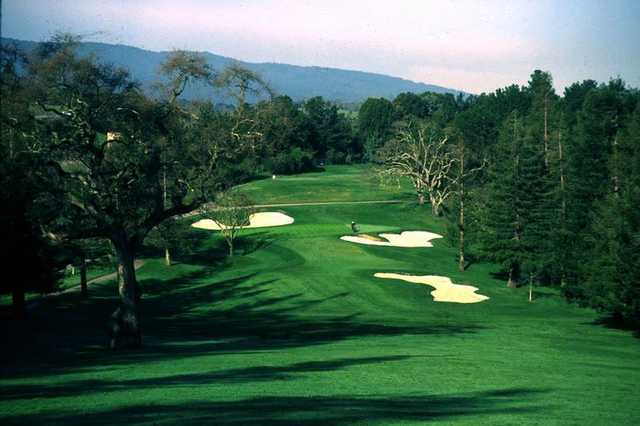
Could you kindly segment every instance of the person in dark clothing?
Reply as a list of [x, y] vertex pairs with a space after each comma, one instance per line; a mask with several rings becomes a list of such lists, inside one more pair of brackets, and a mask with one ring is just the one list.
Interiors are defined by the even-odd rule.
[[359, 229], [357, 225], [353, 220], [351, 223], [351, 228], [353, 233], [358, 233], [359, 231]]

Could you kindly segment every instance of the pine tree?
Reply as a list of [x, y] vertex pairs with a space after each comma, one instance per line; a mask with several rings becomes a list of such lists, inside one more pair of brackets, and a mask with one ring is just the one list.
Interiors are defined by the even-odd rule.
[[548, 168], [552, 148], [551, 143], [551, 135], [556, 125], [556, 115], [555, 106], [557, 98], [553, 88], [553, 83], [552, 76], [547, 72], [535, 70], [530, 79], [527, 92], [531, 98], [531, 104], [527, 118], [527, 122], [534, 139], [540, 142], [543, 150], [545, 164]]
[[583, 290], [585, 303], [614, 316], [614, 319], [628, 321], [640, 325], [640, 243], [640, 161], [640, 106], [630, 121], [629, 125], [618, 137], [618, 146], [620, 157], [619, 163], [610, 163], [611, 174], [618, 173], [618, 191], [611, 192], [603, 202], [599, 203], [588, 241], [593, 245], [589, 252], [590, 262], [585, 264]]
[[483, 246], [484, 255], [500, 264], [503, 272], [508, 275], [508, 287], [515, 287], [519, 285], [524, 274], [537, 280], [548, 264], [549, 240], [553, 214], [551, 203], [551, 189], [545, 162], [544, 149], [530, 129], [526, 129], [522, 119], [514, 112], [503, 124], [492, 164], [489, 171], [489, 193], [485, 219], [486, 231]]
[[567, 233], [570, 241], [568, 257], [571, 261], [567, 266], [567, 274], [568, 284], [564, 291], [569, 298], [576, 299], [586, 297], [582, 284], [584, 279], [581, 265], [591, 262], [589, 255], [593, 242], [587, 237], [593, 224], [593, 214], [597, 209], [597, 203], [613, 193], [612, 177], [610, 165], [612, 152], [619, 126], [624, 120], [629, 108], [626, 91], [622, 82], [615, 80], [607, 85], [603, 85], [587, 93], [582, 107], [577, 116], [577, 121], [568, 146], [567, 181]]
[[[567, 192], [567, 161], [566, 146], [570, 127], [563, 111], [553, 135], [552, 140], [555, 145], [550, 160], [550, 170], [552, 207], [550, 207], [552, 215], [552, 226], [554, 230], [550, 236], [549, 260], [547, 280], [552, 283], [559, 282], [561, 287], [566, 287], [567, 273], [571, 260], [569, 255], [571, 242], [568, 225]], [[565, 104], [558, 109], [564, 110]]]
[[[554, 271], [562, 268], [557, 265], [550, 254], [552, 246], [549, 242], [550, 234], [549, 229], [557, 228], [561, 218], [557, 213], [560, 209], [553, 201], [554, 195], [560, 195], [560, 187], [563, 183], [553, 177], [564, 173], [558, 169], [562, 167], [561, 161], [556, 161], [562, 148], [555, 139], [559, 136], [559, 122], [560, 112], [558, 106], [558, 98], [554, 91], [552, 76], [547, 72], [536, 70], [531, 74], [528, 86], [526, 90], [531, 99], [531, 104], [526, 119], [528, 150], [527, 156], [529, 160], [527, 166], [529, 175], [524, 184], [532, 184], [530, 190], [523, 195], [529, 198], [534, 217], [527, 219], [524, 223], [531, 223], [535, 228], [539, 222], [545, 224], [541, 229], [547, 231], [539, 243], [546, 244], [544, 248], [536, 244], [531, 250], [539, 252], [533, 257], [538, 258], [544, 254], [545, 260], [537, 260], [533, 262], [537, 266], [528, 268], [538, 281], [551, 282], [555, 281], [562, 275]], [[538, 162], [540, 154], [542, 158], [542, 165]], [[533, 230], [534, 234], [540, 232]]]
[[[547, 271], [550, 262], [549, 255], [551, 251], [550, 238], [553, 231], [554, 214], [551, 184], [546, 164], [546, 157], [544, 147], [540, 145], [538, 140], [531, 131], [524, 137], [520, 152], [519, 171], [519, 184], [516, 191], [518, 214], [521, 220], [522, 227], [520, 244], [522, 252], [522, 270], [528, 277], [530, 286], [536, 281], [540, 281]], [[530, 287], [530, 302], [532, 292]]]
[[487, 258], [499, 264], [502, 272], [508, 275], [508, 287], [515, 287], [519, 285], [524, 257], [523, 248], [521, 243], [522, 235], [522, 219], [520, 215], [519, 196], [520, 174], [520, 159], [523, 135], [524, 131], [521, 118], [515, 111], [505, 121], [501, 127], [493, 161], [489, 168], [488, 203], [485, 207], [484, 227], [486, 231], [482, 243], [482, 250]]

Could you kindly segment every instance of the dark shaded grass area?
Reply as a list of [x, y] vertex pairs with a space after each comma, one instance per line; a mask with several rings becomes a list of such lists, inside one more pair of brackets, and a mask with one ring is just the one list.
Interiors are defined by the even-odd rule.
[[[14, 350], [2, 352], [2, 376], [6, 378], [39, 374], [36, 366], [40, 364], [41, 373], [60, 373], [59, 368], [68, 369], [86, 365], [110, 365], [173, 359], [219, 353], [271, 350], [323, 344], [342, 340], [369, 336], [414, 335], [469, 333], [484, 328], [480, 325], [389, 325], [359, 320], [358, 313], [323, 318], [298, 316], [298, 312], [336, 298], [346, 297], [348, 293], [338, 293], [323, 299], [309, 300], [301, 294], [291, 294], [284, 296], [268, 296], [270, 286], [275, 280], [254, 281], [249, 285], [242, 285], [254, 278], [255, 274], [244, 275], [221, 281], [208, 281], [211, 271], [206, 267], [192, 273], [164, 281], [142, 280], [143, 287], [153, 287], [153, 294], [143, 300], [141, 305], [143, 329], [146, 337], [143, 348], [131, 351], [105, 351], [106, 337], [96, 325], [103, 323], [116, 304], [116, 298], [104, 295], [113, 291], [107, 287], [95, 290], [93, 299], [83, 300], [78, 294], [64, 295], [57, 301], [52, 301], [48, 309], [35, 313], [28, 321], [3, 328], [3, 340]], [[213, 301], [213, 308], [203, 311], [192, 311], [205, 301]], [[216, 306], [215, 301], [231, 301], [239, 302], [234, 306]], [[46, 322], [46, 316], [55, 316], [56, 322]], [[194, 287], [192, 283], [203, 280], [207, 283]], [[188, 345], [180, 345], [179, 341], [187, 341]]]
[[125, 421], [131, 424], [159, 424], [181, 422], [190, 424], [243, 425], [251, 424], [316, 426], [325, 425], [349, 425], [361, 422], [384, 422], [390, 420], [398, 421], [429, 422], [473, 415], [490, 421], [491, 416], [508, 413], [532, 414], [546, 407], [522, 407], [517, 401], [534, 398], [545, 390], [538, 390], [514, 388], [500, 390], [452, 395], [422, 395], [389, 397], [380, 395], [331, 397], [273, 397], [267, 396], [235, 401], [193, 401], [186, 405], [173, 405], [155, 404], [141, 405], [85, 415], [71, 412], [41, 416], [22, 416], [18, 418], [4, 418], [5, 424], [54, 423], [81, 422], [94, 425], [108, 425]]

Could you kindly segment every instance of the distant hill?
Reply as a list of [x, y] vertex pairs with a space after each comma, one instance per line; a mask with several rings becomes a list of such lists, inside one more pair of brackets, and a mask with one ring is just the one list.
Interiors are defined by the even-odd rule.
[[[391, 99], [403, 92], [421, 93], [425, 92], [448, 93], [457, 94], [461, 91], [428, 84], [420, 83], [396, 77], [380, 74], [357, 71], [312, 66], [308, 67], [276, 63], [250, 63], [206, 52], [202, 52], [213, 69], [221, 69], [229, 63], [237, 62], [248, 68], [257, 72], [267, 81], [278, 94], [286, 94], [296, 102], [316, 96], [321, 96], [329, 100], [346, 103], [360, 102], [369, 97], [382, 97]], [[159, 79], [156, 73], [160, 65], [170, 52], [155, 52], [124, 45], [86, 42], [80, 44], [79, 51], [82, 55], [95, 54], [101, 61], [116, 64], [127, 68], [135, 79], [141, 82], [146, 89]], [[212, 93], [211, 88], [196, 85], [185, 92], [185, 98], [189, 99], [214, 97], [216, 102], [225, 102], [229, 100], [223, 93]], [[33, 49], [38, 42], [2, 38], [2, 43], [14, 43], [22, 49], [27, 51]]]

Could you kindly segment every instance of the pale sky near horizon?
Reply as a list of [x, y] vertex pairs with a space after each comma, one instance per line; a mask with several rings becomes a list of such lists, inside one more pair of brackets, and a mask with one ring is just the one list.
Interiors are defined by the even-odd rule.
[[632, 87], [640, 87], [640, 0], [494, 0], [394, 0], [262, 0], [181, 0], [2, 0], [2, 36], [41, 42], [57, 30], [83, 34], [86, 40], [125, 44], [152, 50], [184, 49], [206, 51], [250, 62], [275, 62], [352, 69], [386, 74], [476, 93], [493, 90], [513, 83], [525, 84], [534, 68], [552, 72], [557, 90], [561, 92], [567, 84], [589, 78], [602, 82], [620, 76]]

